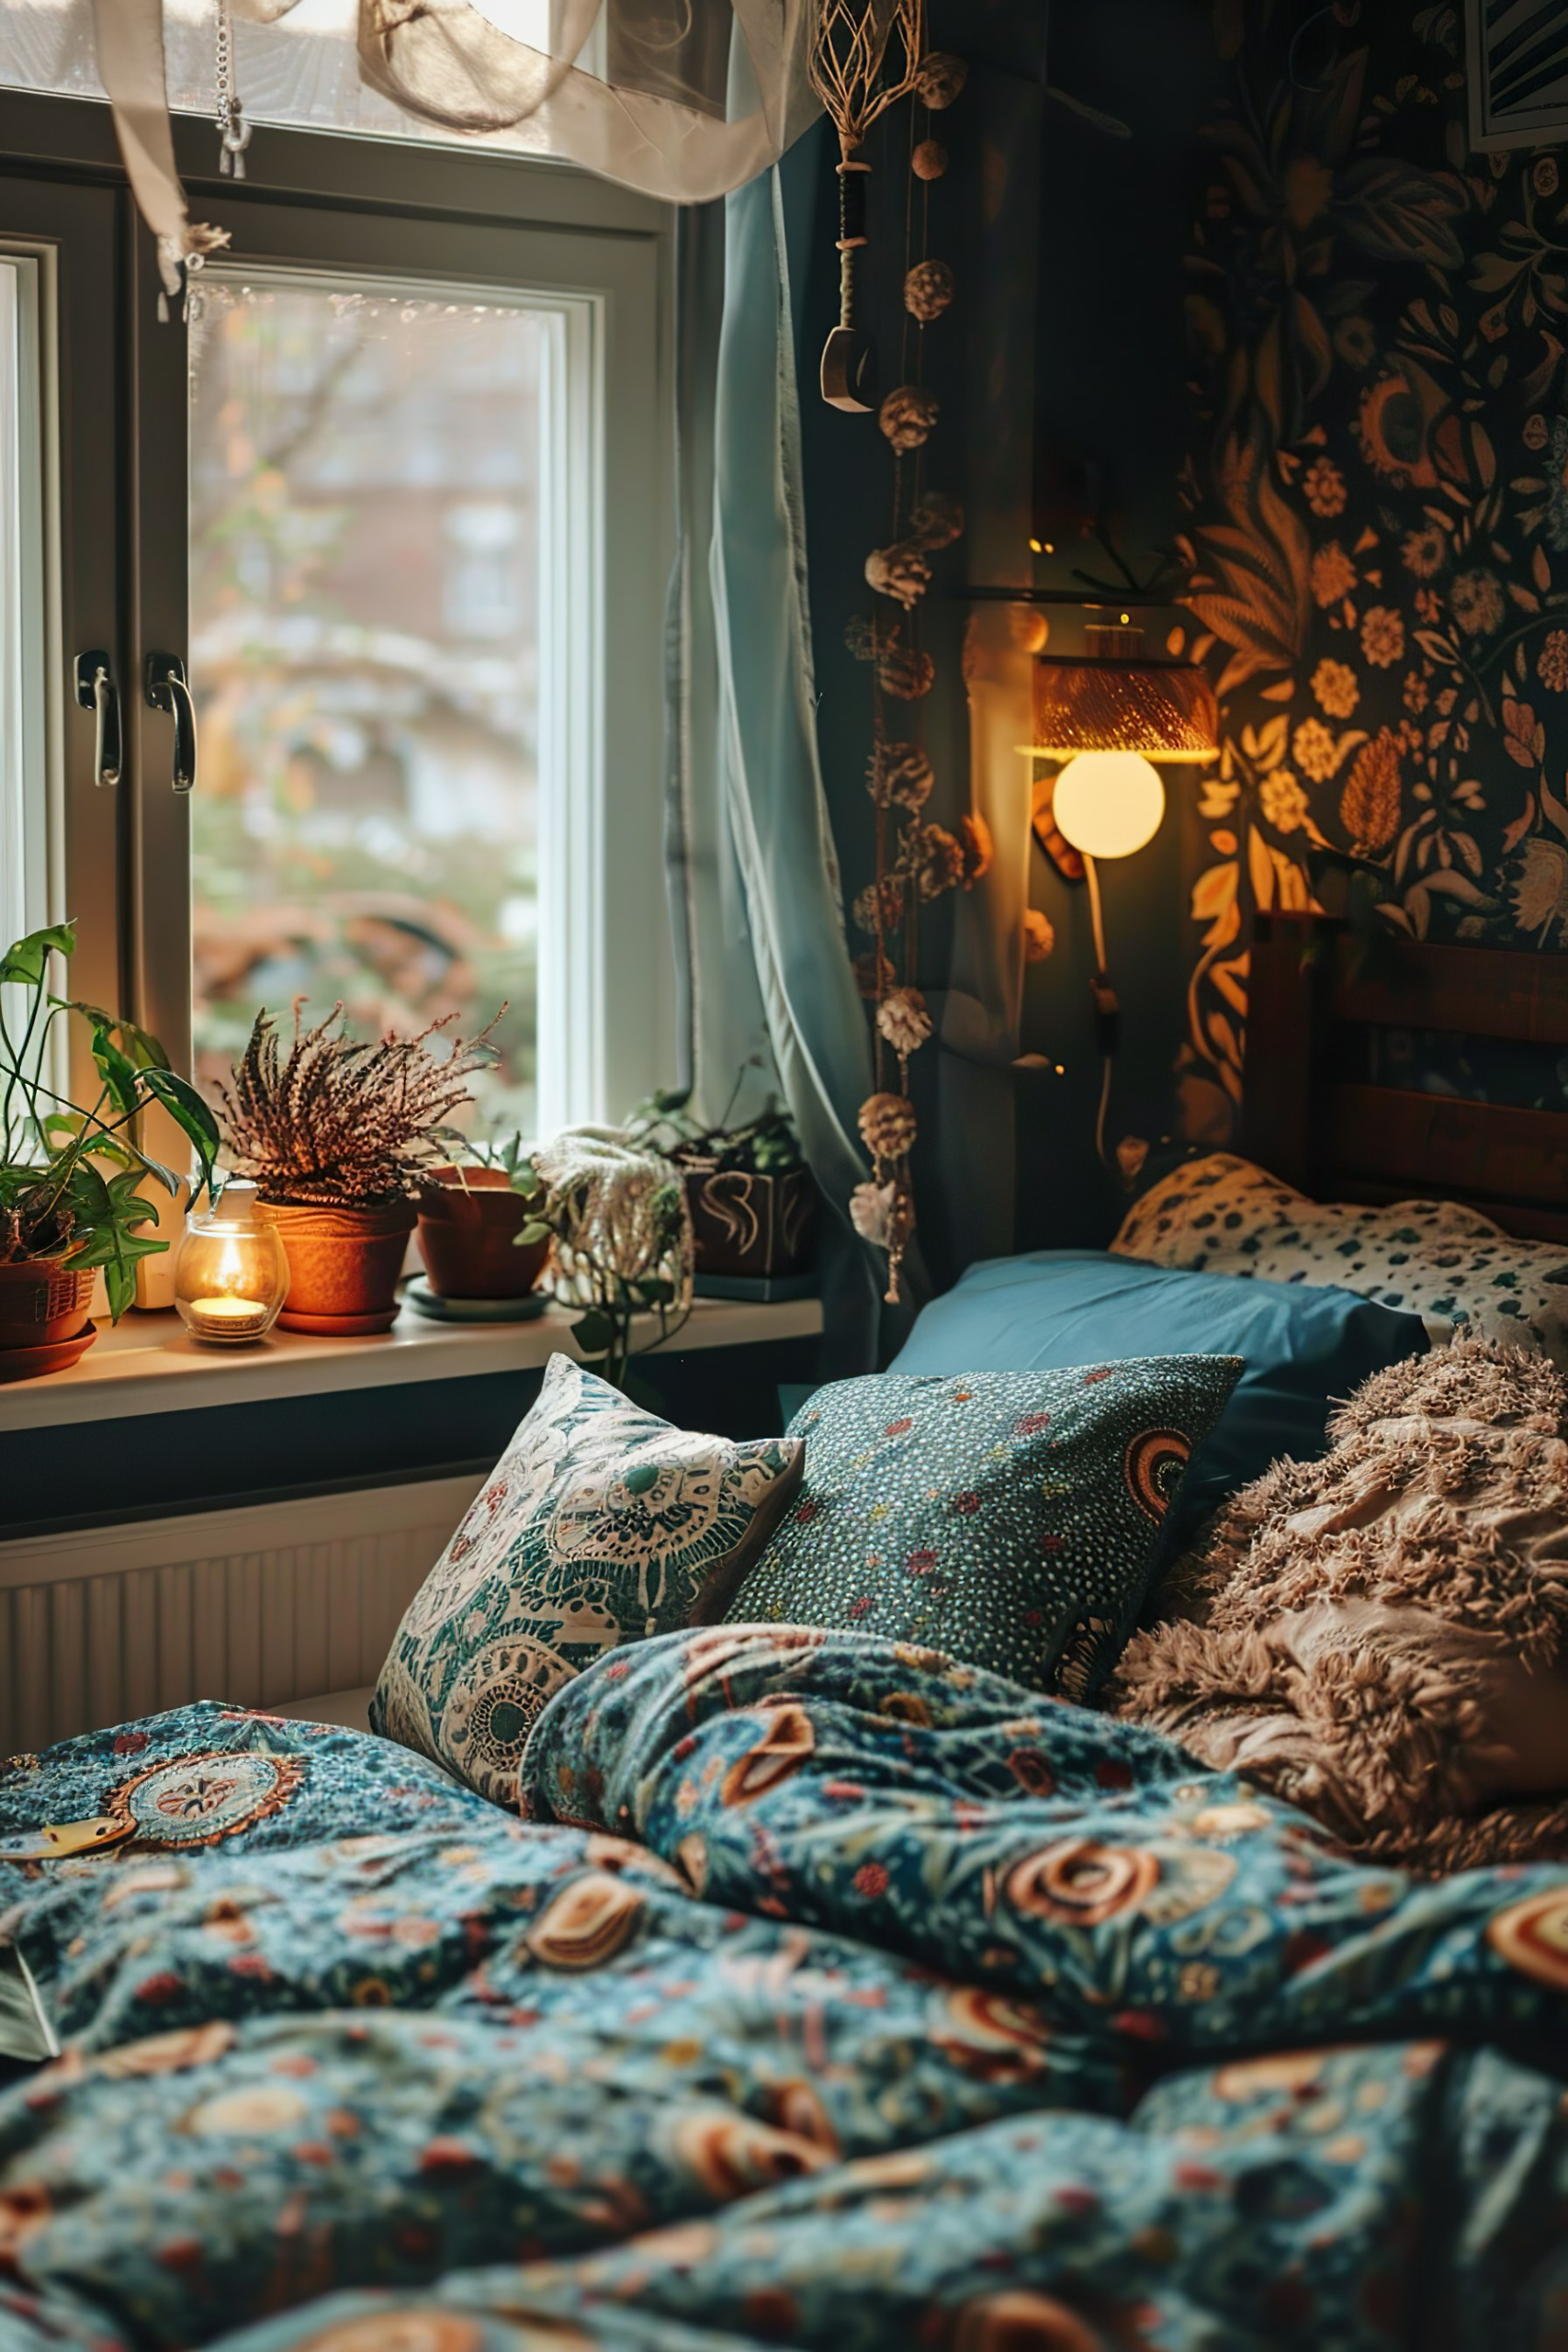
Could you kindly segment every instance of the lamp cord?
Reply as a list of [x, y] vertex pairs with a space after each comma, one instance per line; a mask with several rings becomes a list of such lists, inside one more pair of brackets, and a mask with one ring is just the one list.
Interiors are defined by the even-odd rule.
[[1107, 958], [1101, 899], [1095, 858], [1085, 853], [1084, 865], [1089, 902], [1096, 961], [1096, 980], [1101, 982], [1108, 980]]
[[1090, 984], [1097, 1035], [1102, 1057], [1102, 1074], [1095, 1129], [1096, 1150], [1102, 1165], [1106, 1165], [1105, 1135], [1110, 1101], [1120, 1005], [1109, 974], [1102, 906], [1095, 858], [1085, 853], [1084, 861], [1095, 953], [1095, 972]]

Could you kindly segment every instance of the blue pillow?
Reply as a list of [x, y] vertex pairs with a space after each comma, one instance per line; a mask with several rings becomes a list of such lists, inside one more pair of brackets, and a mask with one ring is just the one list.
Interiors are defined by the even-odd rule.
[[1196, 1453], [1171, 1517], [1170, 1547], [1179, 1550], [1214, 1510], [1282, 1454], [1309, 1459], [1324, 1451], [1331, 1401], [1345, 1397], [1371, 1374], [1428, 1348], [1423, 1319], [1337, 1289], [1170, 1269], [1097, 1251], [1042, 1251], [972, 1265], [953, 1290], [924, 1308], [892, 1372], [945, 1375], [996, 1370], [1064, 1369], [1087, 1363], [1190, 1352], [1242, 1357], [1247, 1367], [1217, 1422]]

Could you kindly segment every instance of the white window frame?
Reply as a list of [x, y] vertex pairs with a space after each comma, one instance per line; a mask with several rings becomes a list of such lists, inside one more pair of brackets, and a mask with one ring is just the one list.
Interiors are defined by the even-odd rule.
[[[671, 211], [563, 165], [270, 130], [254, 141], [243, 196], [221, 183], [195, 196], [201, 216], [234, 220], [232, 260], [244, 267], [477, 294], [480, 288], [554, 312], [561, 325], [547, 338], [544, 445], [558, 453], [540, 488], [546, 574], [540, 606], [538, 1128], [615, 1120], [675, 1070], [675, 964], [663, 869], [663, 639], [674, 507]], [[119, 1007], [161, 1035], [177, 1067], [190, 1061], [189, 808], [170, 788], [170, 722], [140, 692], [145, 654], [165, 649], [189, 656], [184, 453], [156, 421], [185, 414], [185, 336], [156, 323], [157, 282], [149, 239], [138, 229], [123, 300], [131, 326], [119, 361], [133, 417], [145, 418], [129, 493], [130, 589], [118, 635], [128, 773], [123, 825], [64, 826], [64, 855], [51, 857], [50, 910], [82, 895], [102, 902], [104, 860], [113, 855], [124, 927], [109, 960], [123, 974]], [[15, 166], [43, 122], [36, 151], [55, 168], [73, 146], [101, 185], [107, 154], [107, 110], [90, 102], [6, 99], [0, 93], [0, 161]], [[50, 720], [79, 766], [79, 723], [62, 700], [76, 645], [63, 641], [51, 668]], [[175, 123], [186, 175], [210, 172], [210, 124]], [[61, 835], [62, 780], [49, 775], [51, 839]], [[300, 208], [310, 217], [317, 249], [296, 249]], [[574, 520], [570, 530], [552, 528], [563, 490]]]
[[51, 684], [61, 677], [57, 439], [58, 399], [53, 254], [21, 240], [0, 239], [0, 944], [62, 917], [64, 909], [63, 801], [61, 730]]

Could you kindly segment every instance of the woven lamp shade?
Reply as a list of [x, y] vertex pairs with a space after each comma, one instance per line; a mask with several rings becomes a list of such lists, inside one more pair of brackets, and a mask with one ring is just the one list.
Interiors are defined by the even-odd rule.
[[[1091, 652], [1082, 659], [1043, 657], [1035, 662], [1032, 753], [1066, 762], [1083, 752], [1111, 751], [1136, 752], [1154, 763], [1200, 763], [1213, 758], [1218, 749], [1218, 713], [1213, 689], [1205, 673], [1191, 665], [1143, 659], [1141, 631], [1089, 630]], [[1125, 652], [1100, 649], [1106, 639], [1132, 639]]]

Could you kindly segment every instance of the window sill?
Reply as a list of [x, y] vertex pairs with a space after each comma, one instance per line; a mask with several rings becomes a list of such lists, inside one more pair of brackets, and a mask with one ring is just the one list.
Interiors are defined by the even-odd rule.
[[[553, 1352], [581, 1353], [570, 1335], [571, 1312], [552, 1306], [536, 1321], [522, 1324], [462, 1326], [436, 1323], [404, 1306], [390, 1332], [375, 1338], [329, 1339], [279, 1331], [251, 1348], [226, 1350], [194, 1341], [173, 1311], [128, 1313], [118, 1327], [101, 1326], [96, 1345], [69, 1371], [0, 1386], [0, 1433], [204, 1408], [531, 1370], [543, 1366]], [[667, 1348], [671, 1354], [814, 1335], [822, 1329], [822, 1307], [816, 1298], [771, 1305], [700, 1299]], [[634, 1344], [646, 1348], [659, 1339], [657, 1317], [638, 1317]]]

